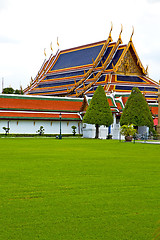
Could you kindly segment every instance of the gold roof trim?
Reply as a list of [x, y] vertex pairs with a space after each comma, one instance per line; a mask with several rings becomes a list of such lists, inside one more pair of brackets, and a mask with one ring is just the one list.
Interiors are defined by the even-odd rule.
[[119, 36], [119, 40], [121, 45], [123, 43], [122, 40], [121, 35], [123, 31], [123, 25], [121, 23], [121, 30]]
[[[121, 43], [122, 45], [122, 42], [121, 35], [123, 30], [123, 26], [121, 23], [121, 30], [119, 36], [119, 37], [116, 43], [111, 51], [110, 56], [109, 54], [108, 60], [107, 58], [104, 64], [104, 70], [106, 68], [108, 64], [112, 61], [114, 53], [115, 53], [118, 48]], [[112, 63], [113, 72], [115, 72], [115, 67]]]
[[132, 42], [132, 38], [134, 33], [134, 27], [132, 25], [132, 33], [130, 39], [131, 43]]
[[[96, 59], [91, 61], [93, 62], [93, 64], [92, 68], [87, 71], [84, 75], [85, 76], [76, 83], [78, 84], [75, 84], [72, 88], [67, 91], [67, 94], [69, 94], [75, 90], [76, 90], [76, 86], [77, 87], [84, 82], [87, 78], [94, 70], [99, 62], [99, 60], [100, 62], [102, 58], [105, 52], [105, 51], [109, 44], [112, 40], [111, 34], [113, 27], [112, 21], [111, 23], [111, 29], [109, 33], [109, 35], [107, 39], [103, 45], [103, 46]], [[76, 95], [79, 96], [85, 91], [84, 88], [82, 91], [78, 93], [76, 91]], [[86, 87], [85, 85], [85, 89], [87, 89], [87, 86], [89, 86], [89, 83]]]
[[111, 28], [109, 33], [109, 37], [112, 42], [113, 40], [111, 36], [111, 33], [113, 29], [113, 23], [111, 21]]

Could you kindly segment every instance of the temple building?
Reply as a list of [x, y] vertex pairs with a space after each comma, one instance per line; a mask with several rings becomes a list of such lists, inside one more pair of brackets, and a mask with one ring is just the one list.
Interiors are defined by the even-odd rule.
[[[79, 121], [81, 121], [87, 105], [92, 97], [96, 89], [99, 85], [103, 86], [111, 108], [114, 118], [114, 122], [111, 127], [111, 133], [114, 138], [118, 138], [119, 128], [119, 119], [124, 107], [133, 87], [138, 87], [145, 97], [149, 105], [154, 120], [155, 126], [158, 125], [158, 90], [159, 84], [153, 80], [148, 75], [148, 67], [144, 68], [132, 41], [133, 31], [128, 44], [123, 44], [121, 36], [122, 32], [122, 29], [116, 42], [113, 41], [111, 36], [112, 26], [107, 40], [102, 41], [65, 50], [58, 50], [55, 55], [51, 54], [49, 59], [45, 59], [37, 75], [30, 83], [24, 91], [26, 102], [30, 99], [39, 99], [39, 101], [44, 102], [41, 100], [48, 98], [51, 104], [52, 99], [63, 99], [63, 101], [75, 103], [77, 101], [81, 102], [81, 106], [76, 110], [79, 117]], [[52, 103], [52, 108], [48, 111], [56, 112], [58, 111]], [[60, 114], [62, 105], [59, 109]], [[82, 133], [80, 129], [78, 133]], [[68, 111], [66, 106], [66, 112]], [[40, 112], [42, 112], [40, 107]]]
[[6, 94], [0, 94], [0, 133], [4, 133], [4, 127], [9, 129], [9, 133], [14, 134], [36, 134], [42, 125], [43, 126], [45, 134], [60, 134], [60, 121], [61, 119], [62, 134], [72, 134], [72, 125], [76, 126], [76, 133], [81, 134], [82, 128], [81, 124], [82, 120], [80, 113], [80, 109], [83, 102], [83, 98], [63, 98], [42, 96], [30, 96]]
[[123, 44], [121, 37], [122, 29], [117, 41], [113, 42], [111, 35], [111, 30], [107, 40], [71, 49], [59, 51], [59, 49], [54, 57], [52, 53], [48, 60], [44, 61], [35, 79], [31, 81], [29, 86], [24, 90], [25, 94], [29, 95], [52, 96], [79, 97], [87, 96], [92, 97], [98, 85], [102, 85], [107, 95], [113, 93], [119, 96], [123, 96], [125, 94], [130, 94], [133, 87], [138, 87], [145, 95], [148, 102], [157, 102], [158, 83], [149, 78], [147, 70], [143, 66], [133, 44], [132, 35], [128, 44]]

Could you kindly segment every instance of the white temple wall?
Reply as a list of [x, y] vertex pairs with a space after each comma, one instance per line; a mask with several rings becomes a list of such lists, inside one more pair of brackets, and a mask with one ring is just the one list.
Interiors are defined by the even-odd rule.
[[[120, 135], [120, 124], [118, 120], [116, 118], [116, 114], [113, 114], [113, 124], [111, 126], [110, 131], [110, 135], [112, 135], [112, 139], [119, 139], [123, 140], [124, 138], [124, 136]], [[95, 125], [89, 124], [84, 123], [83, 126], [83, 137], [86, 138], [95, 138], [96, 130]], [[104, 139], [106, 139], [108, 135], [109, 128], [104, 126], [100, 126], [99, 131], [99, 138]]]
[[[4, 132], [3, 127], [8, 127], [8, 123], [10, 128], [9, 133], [14, 134], [36, 134], [37, 132], [40, 128], [40, 126], [43, 126], [45, 131], [43, 132], [46, 134], [59, 134], [60, 132], [60, 122], [58, 121], [52, 121], [34, 120], [0, 120], [0, 133], [5, 133], [5, 130]], [[77, 134], [82, 133], [81, 130], [81, 125], [80, 121], [61, 121], [61, 129], [62, 135], [65, 134], [72, 134], [72, 128], [71, 128], [73, 125], [77, 127], [76, 132]]]
[[[95, 138], [96, 133], [96, 129], [95, 125], [91, 124], [84, 123], [83, 126], [83, 138]], [[108, 134], [108, 127], [102, 126], [100, 126], [99, 129], [99, 138], [102, 139], [106, 139]]]
[[111, 131], [112, 139], [119, 139], [120, 137], [120, 123], [116, 121], [116, 114], [113, 114], [113, 124], [111, 126]]

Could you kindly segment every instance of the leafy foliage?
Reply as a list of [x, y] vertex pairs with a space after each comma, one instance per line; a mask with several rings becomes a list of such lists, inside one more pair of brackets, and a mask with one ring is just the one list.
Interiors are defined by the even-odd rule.
[[120, 133], [125, 136], [132, 136], [136, 133], [136, 129], [134, 129], [134, 125], [133, 124], [129, 125], [130, 124], [126, 125], [123, 125], [121, 128]]
[[5, 130], [5, 135], [9, 134], [9, 132], [10, 128], [4, 127], [3, 128], [4, 132]]
[[88, 107], [85, 115], [83, 119], [84, 124], [85, 123], [103, 125], [109, 127], [113, 122], [113, 118], [111, 110], [106, 96], [104, 90], [102, 86], [99, 86], [96, 90]]
[[134, 124], [136, 126], [148, 126], [149, 128], [153, 128], [153, 122], [152, 115], [149, 109], [148, 103], [146, 101], [144, 97], [138, 88], [134, 87], [132, 90], [130, 97], [129, 97], [122, 114], [120, 121], [120, 125]]
[[36, 132], [40, 135], [43, 135], [45, 130], [43, 126], [40, 126], [40, 129]]
[[74, 137], [76, 133], [76, 129], [77, 127], [73, 125], [71, 128], [74, 130], [72, 132], [73, 134]]
[[5, 94], [14, 94], [14, 89], [11, 87], [7, 87], [9, 88], [4, 88], [2, 93]]
[[2, 93], [5, 94], [19, 94], [23, 95], [23, 90], [22, 89], [20, 90], [16, 89], [15, 91], [12, 87], [6, 87], [8, 88], [4, 88]]

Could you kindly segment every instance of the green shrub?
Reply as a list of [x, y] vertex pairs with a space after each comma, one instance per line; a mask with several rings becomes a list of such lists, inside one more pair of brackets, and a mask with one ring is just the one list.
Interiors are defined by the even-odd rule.
[[3, 128], [4, 132], [5, 130], [5, 135], [9, 134], [9, 132], [10, 128], [4, 127]]
[[45, 130], [43, 126], [40, 126], [40, 129], [36, 132], [40, 135], [43, 135]]
[[134, 129], [134, 125], [133, 124], [129, 125], [130, 124], [121, 126], [120, 133], [125, 136], [132, 136], [136, 133], [136, 129]]
[[100, 84], [96, 90], [88, 107], [83, 119], [83, 123], [94, 124], [95, 124], [96, 128], [96, 138], [100, 137], [99, 136], [99, 126], [103, 125], [109, 127], [113, 122], [113, 118], [111, 110], [105, 93], [103, 88]]
[[77, 127], [73, 125], [71, 128], [74, 130], [72, 132], [73, 134], [74, 137], [76, 133], [76, 129]]
[[120, 119], [120, 125], [134, 124], [136, 126], [148, 126], [151, 130], [153, 127], [153, 120], [152, 115], [149, 109], [148, 103], [146, 102], [145, 98], [142, 94], [138, 88], [134, 87], [132, 90], [130, 97], [128, 99]]

